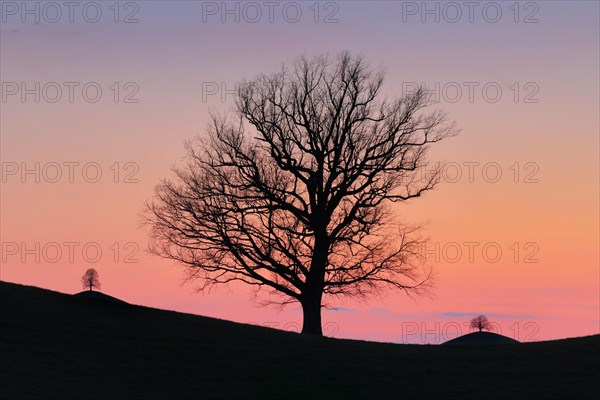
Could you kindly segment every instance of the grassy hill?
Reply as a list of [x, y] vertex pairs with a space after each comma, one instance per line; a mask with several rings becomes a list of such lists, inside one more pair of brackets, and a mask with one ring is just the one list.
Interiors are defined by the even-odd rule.
[[512, 338], [495, 333], [491, 332], [473, 332], [468, 334], [457, 337], [442, 344], [447, 346], [450, 345], [473, 346], [474, 345], [480, 346], [481, 345], [496, 345], [517, 344], [521, 343]]
[[0, 397], [4, 399], [367, 399], [531, 399], [600, 398], [599, 354], [600, 336], [515, 345], [477, 346], [436, 346], [402, 345], [322, 338], [304, 337], [298, 334], [203, 317], [124, 304], [70, 296], [41, 289], [0, 282]]
[[97, 300], [114, 302], [121, 303], [126, 303], [124, 301], [111, 296], [110, 296], [98, 291], [93, 291], [87, 290], [75, 294], [73, 295], [74, 297], [94, 299]]

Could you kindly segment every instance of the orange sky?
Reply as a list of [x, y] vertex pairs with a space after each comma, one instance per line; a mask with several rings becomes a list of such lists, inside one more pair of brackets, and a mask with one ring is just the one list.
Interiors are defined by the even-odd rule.
[[[291, 329], [302, 320], [296, 306], [281, 311], [252, 305], [247, 287], [235, 286], [195, 295], [192, 284], [182, 285], [183, 271], [171, 263], [146, 254], [146, 232], [138, 227], [140, 211], [157, 183], [184, 156], [183, 140], [205, 132], [209, 110], [225, 111], [232, 107], [232, 96], [223, 92], [242, 79], [273, 70], [301, 53], [316, 54], [347, 49], [364, 55], [372, 64], [387, 66], [386, 94], [399, 95], [414, 82], [438, 88], [439, 106], [456, 120], [463, 133], [432, 150], [430, 158], [450, 163], [449, 181], [424, 197], [398, 207], [399, 215], [408, 222], [428, 222], [433, 264], [438, 272], [436, 297], [412, 300], [394, 292], [368, 303], [340, 302], [337, 310], [324, 311], [325, 332], [343, 337], [401, 342], [436, 343], [451, 335], [475, 313], [485, 313], [506, 334], [521, 340], [537, 340], [599, 333], [599, 105], [598, 2], [537, 2], [536, 23], [523, 23], [532, 10], [521, 7], [517, 23], [508, 3], [501, 3], [503, 15], [495, 24], [476, 12], [471, 23], [465, 15], [455, 23], [440, 13], [440, 22], [406, 13], [400, 2], [357, 2], [320, 10], [319, 21], [305, 3], [301, 19], [293, 24], [276, 11], [273, 24], [264, 18], [253, 23], [240, 7], [238, 24], [232, 16], [204, 15], [200, 2], [138, 2], [137, 23], [116, 23], [108, 8], [99, 23], [89, 23], [77, 12], [73, 23], [63, 19], [53, 23], [43, 12], [37, 25], [31, 15], [22, 23], [20, 10], [3, 10], [0, 37], [2, 191], [1, 195], [2, 279], [72, 293], [80, 290], [79, 278], [89, 266], [98, 269], [105, 292], [133, 303]], [[218, 93], [202, 93], [208, 84], [218, 86]], [[323, 23], [324, 16], [334, 11], [336, 22]], [[68, 82], [74, 82], [73, 101], [69, 100]], [[98, 87], [103, 91], [97, 102], [91, 102]], [[493, 103], [497, 87], [503, 94]], [[57, 85], [63, 93], [55, 102]], [[493, 263], [498, 248], [503, 254]], [[134, 10], [123, 10], [119, 18]]]

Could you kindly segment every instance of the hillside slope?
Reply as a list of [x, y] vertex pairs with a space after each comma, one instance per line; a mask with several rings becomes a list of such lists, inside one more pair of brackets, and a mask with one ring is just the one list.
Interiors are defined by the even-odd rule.
[[485, 345], [496, 345], [517, 344], [521, 343], [512, 338], [495, 333], [491, 332], [473, 332], [447, 341], [442, 345], [456, 345], [469, 346], [478, 345], [476, 346]]
[[74, 297], [85, 298], [93, 299], [101, 301], [105, 301], [121, 303], [126, 303], [124, 301], [109, 295], [103, 293], [98, 291], [91, 291], [87, 290], [75, 294], [73, 295]]
[[507, 346], [433, 346], [401, 345], [305, 337], [296, 334], [209, 318], [111, 302], [100, 302], [35, 288], [0, 282], [0, 389], [4, 399], [350, 399], [403, 399], [420, 398], [507, 399], [594, 398], [600, 394], [597, 367], [599, 359], [600, 336]]

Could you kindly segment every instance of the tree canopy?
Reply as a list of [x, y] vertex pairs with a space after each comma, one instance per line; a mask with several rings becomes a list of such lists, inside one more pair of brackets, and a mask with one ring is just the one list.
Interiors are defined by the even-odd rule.
[[82, 284], [84, 289], [88, 289], [91, 291], [94, 289], [100, 290], [101, 286], [98, 273], [95, 269], [91, 268], [89, 268], [82, 277]]
[[[304, 310], [304, 333], [321, 334], [321, 310], [324, 296], [366, 297], [388, 287], [415, 293], [427, 292], [432, 274], [419, 255], [420, 245], [415, 226], [400, 225], [390, 204], [415, 198], [434, 188], [440, 180], [440, 167], [427, 164], [426, 151], [432, 145], [458, 132], [442, 111], [425, 112], [431, 98], [423, 88], [394, 100], [382, 96], [385, 71], [371, 69], [364, 59], [343, 52], [333, 61], [325, 56], [298, 58], [291, 67], [241, 83], [237, 92], [234, 117], [213, 115], [207, 135], [186, 142], [186, 165], [173, 168], [174, 176], [157, 184], [154, 199], [147, 204], [147, 222], [151, 227], [150, 250], [187, 267], [190, 278], [200, 281], [200, 290], [238, 280], [270, 292], [269, 302], [280, 304], [299, 302]], [[428, 174], [424, 180], [422, 172], [426, 167]]]

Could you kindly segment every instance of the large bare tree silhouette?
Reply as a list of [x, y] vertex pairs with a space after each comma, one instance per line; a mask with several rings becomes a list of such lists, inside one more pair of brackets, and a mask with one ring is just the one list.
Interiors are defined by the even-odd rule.
[[419, 241], [414, 227], [399, 225], [390, 204], [414, 198], [435, 187], [440, 179], [440, 167], [428, 166], [425, 180], [420, 172], [428, 163], [425, 156], [430, 145], [455, 134], [457, 130], [441, 111], [424, 112], [431, 100], [423, 88], [395, 100], [381, 99], [384, 71], [371, 69], [364, 60], [344, 52], [331, 62], [327, 56], [301, 57], [289, 68], [242, 83], [237, 91], [235, 119], [213, 115], [208, 138], [197, 138], [186, 143], [187, 161], [185, 166], [174, 169], [174, 178], [162, 181], [156, 188], [155, 197], [147, 205], [147, 222], [151, 227], [150, 249], [156, 254], [179, 262], [188, 268], [189, 277], [200, 281], [200, 290], [238, 280], [271, 291], [268, 302], [283, 304], [299, 302], [303, 310], [303, 333], [322, 335], [321, 310], [324, 295], [365, 297], [388, 287], [419, 294], [428, 291], [431, 275], [419, 255]]

